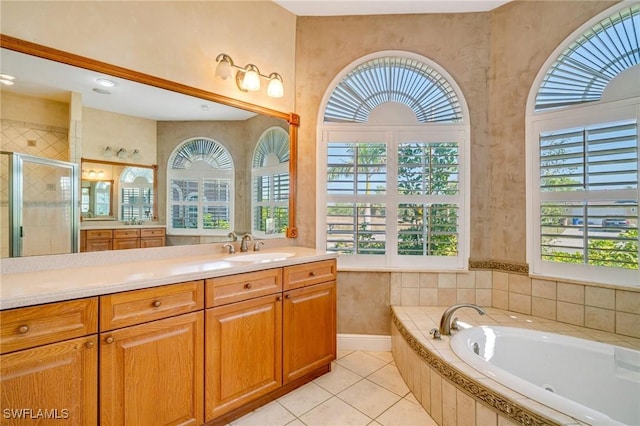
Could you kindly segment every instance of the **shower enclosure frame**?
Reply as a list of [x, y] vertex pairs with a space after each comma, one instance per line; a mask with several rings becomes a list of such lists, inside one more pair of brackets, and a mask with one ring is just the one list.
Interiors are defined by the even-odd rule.
[[20, 153], [2, 151], [1, 153], [9, 156], [8, 166], [8, 197], [10, 204], [8, 211], [9, 229], [9, 239], [10, 243], [9, 252], [9, 257], [22, 257], [23, 245], [22, 237], [23, 223], [23, 201], [24, 163], [28, 162], [48, 166], [65, 168], [69, 170], [70, 186], [69, 224], [70, 234], [70, 253], [77, 253], [79, 249], [79, 240], [78, 236], [79, 226], [79, 166], [74, 163], [51, 159]]

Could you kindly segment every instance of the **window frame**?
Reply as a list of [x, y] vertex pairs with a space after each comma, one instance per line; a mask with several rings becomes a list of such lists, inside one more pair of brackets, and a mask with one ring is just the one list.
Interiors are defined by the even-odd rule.
[[[235, 212], [235, 168], [232, 157], [229, 151], [223, 144], [216, 140], [208, 137], [195, 137], [183, 141], [176, 146], [169, 156], [167, 162], [167, 172], [166, 213], [167, 223], [166, 227], [167, 235], [194, 236], [226, 236], [234, 230]], [[181, 169], [172, 169], [170, 163], [175, 154], [192, 141], [209, 141], [223, 149], [230, 164], [229, 169], [217, 169], [207, 161], [199, 161], [194, 164], [195, 168]], [[197, 203], [190, 204], [174, 203], [172, 199], [172, 179], [177, 177], [184, 180], [192, 180], [197, 182]], [[216, 205], [227, 206], [229, 210], [229, 229], [204, 229], [204, 215], [202, 210], [205, 205]], [[203, 184], [205, 180], [220, 179], [229, 181], [229, 202], [205, 202], [203, 195]], [[173, 228], [172, 209], [174, 205], [196, 206], [198, 213], [197, 228]], [[206, 162], [209, 167], [205, 168], [201, 164]]]
[[[372, 195], [365, 198], [379, 200], [387, 204], [387, 212], [394, 211], [388, 205], [396, 205], [396, 214], [392, 216], [387, 214], [386, 250], [384, 255], [343, 255], [338, 258], [340, 268], [387, 270], [399, 269], [406, 270], [466, 270], [468, 266], [469, 252], [469, 179], [469, 129], [465, 124], [427, 124], [416, 126], [353, 126], [338, 124], [324, 124], [319, 139], [319, 182], [317, 244], [319, 249], [326, 250], [327, 204], [329, 199], [335, 198], [328, 195], [326, 178], [327, 164], [327, 149], [332, 139], [345, 142], [347, 136], [355, 136], [354, 141], [365, 143], [385, 143], [387, 147], [387, 186], [385, 195]], [[397, 206], [405, 199], [418, 199], [422, 202], [447, 203], [453, 197], [459, 206], [458, 229], [458, 256], [435, 256], [397, 255]], [[397, 190], [397, 174], [398, 170], [397, 155], [399, 145], [408, 142], [450, 142], [454, 140], [458, 142], [459, 164], [459, 191], [457, 196], [422, 195], [401, 196]], [[354, 195], [353, 200], [359, 198]], [[342, 199], [348, 200], [346, 196]]]
[[[584, 264], [576, 264], [547, 261], [542, 260], [540, 231], [541, 219], [539, 212], [543, 198], [539, 183], [540, 179], [539, 167], [540, 163], [538, 138], [541, 133], [549, 131], [602, 124], [626, 120], [635, 120], [640, 127], [640, 97], [616, 101], [591, 103], [555, 111], [540, 111], [528, 120], [529, 130], [527, 134], [528, 177], [527, 188], [528, 197], [527, 222], [528, 258], [531, 276], [586, 281], [618, 285], [638, 285], [640, 281], [640, 270], [601, 267]], [[569, 199], [592, 201], [612, 200], [615, 196], [622, 197], [621, 191], [601, 190], [588, 193], [583, 191], [566, 194], [558, 193], [560, 198]], [[636, 199], [640, 199], [640, 184], [636, 190]]]

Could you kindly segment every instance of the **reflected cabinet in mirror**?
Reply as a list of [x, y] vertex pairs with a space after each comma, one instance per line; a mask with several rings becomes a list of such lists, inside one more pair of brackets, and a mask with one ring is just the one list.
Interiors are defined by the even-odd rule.
[[124, 222], [125, 225], [142, 224], [158, 220], [156, 196], [157, 166], [151, 166], [82, 159], [81, 166], [81, 179], [80, 208], [82, 221], [118, 220]]
[[[148, 222], [152, 225], [166, 227], [166, 244], [170, 245], [229, 240], [240, 234], [249, 233], [258, 238], [297, 237], [295, 216], [297, 132], [299, 117], [293, 113], [285, 113], [234, 99], [203, 90], [8, 36], [0, 35], [1, 57], [3, 72], [14, 76], [14, 85], [0, 87], [3, 134], [23, 135], [11, 139], [3, 137], [3, 150], [80, 164], [77, 186], [80, 210], [78, 217], [79, 228], [104, 226], [115, 227]], [[10, 208], [11, 200], [3, 200], [4, 207]], [[106, 80], [109, 87], [100, 86]]]

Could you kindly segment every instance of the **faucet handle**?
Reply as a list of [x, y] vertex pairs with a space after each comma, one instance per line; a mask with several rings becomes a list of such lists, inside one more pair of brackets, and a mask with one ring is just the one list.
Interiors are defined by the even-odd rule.
[[262, 241], [256, 241], [254, 245], [253, 251], [258, 251], [260, 250], [260, 246], [264, 245], [264, 242]]
[[458, 319], [456, 316], [452, 321], [451, 323], [450, 330], [454, 330], [457, 331], [459, 330]]
[[229, 254], [233, 254], [235, 253], [235, 249], [234, 245], [230, 243], [227, 243], [223, 245], [223, 248], [227, 248]]
[[434, 328], [430, 330], [429, 334], [432, 335], [433, 335], [433, 339], [440, 340], [441, 340], [441, 335], [440, 331], [436, 328]]

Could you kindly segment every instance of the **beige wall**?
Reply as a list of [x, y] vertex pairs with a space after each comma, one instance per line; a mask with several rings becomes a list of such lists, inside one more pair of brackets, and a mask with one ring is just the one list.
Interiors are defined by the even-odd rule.
[[[157, 136], [156, 121], [142, 118], [85, 107], [82, 112], [82, 158], [111, 161], [134, 164], [154, 165], [157, 161]], [[129, 155], [137, 148], [140, 152], [140, 157], [135, 159], [129, 156], [124, 158], [116, 157], [116, 153], [121, 148], [125, 149]], [[113, 152], [112, 157], [105, 157], [103, 153], [106, 146], [110, 146]]]

